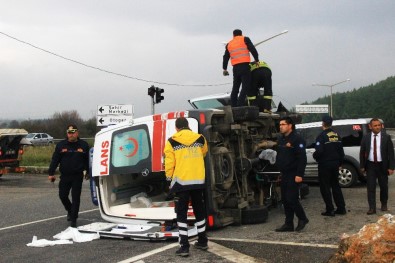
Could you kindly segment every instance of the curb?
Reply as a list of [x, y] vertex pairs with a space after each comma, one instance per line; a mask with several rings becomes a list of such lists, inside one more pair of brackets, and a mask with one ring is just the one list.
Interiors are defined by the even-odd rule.
[[[25, 169], [24, 173], [39, 174], [48, 174], [48, 167], [32, 166], [20, 166], [20, 167]], [[58, 169], [57, 169], [55, 174], [58, 174]]]

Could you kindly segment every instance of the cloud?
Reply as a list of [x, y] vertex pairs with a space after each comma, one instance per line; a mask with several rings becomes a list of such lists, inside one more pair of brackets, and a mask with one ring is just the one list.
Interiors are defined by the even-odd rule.
[[[331, 84], [350, 77], [351, 81], [337, 87], [335, 91], [345, 91], [374, 83], [392, 75], [395, 62], [393, 51], [395, 19], [391, 12], [395, 10], [393, 1], [331, 1], [250, 1], [246, 3], [234, 0], [189, 2], [181, 1], [150, 1], [146, 2], [128, 1], [37, 1], [2, 1], [0, 13], [0, 31], [54, 53], [92, 66], [128, 76], [128, 78], [110, 74], [59, 58], [0, 34], [0, 75], [2, 89], [7, 90], [7, 99], [0, 104], [0, 110], [6, 113], [7, 118], [43, 118], [51, 116], [55, 112], [77, 110], [83, 118], [94, 117], [98, 104], [134, 104], [136, 117], [151, 113], [150, 98], [146, 91], [155, 81], [178, 85], [154, 84], [165, 89], [165, 100], [156, 107], [157, 112], [188, 109], [188, 98], [230, 91], [233, 77], [222, 77], [222, 58], [224, 47], [221, 42], [230, 40], [233, 29], [239, 28], [256, 43], [288, 28], [289, 33], [269, 41], [258, 47], [261, 59], [267, 61], [273, 70], [273, 89], [276, 100], [281, 100], [289, 107], [328, 94], [328, 89], [311, 86], [313, 82]], [[182, 86], [187, 84], [203, 86], [199, 87]], [[139, 81], [132, 78], [144, 79], [149, 82]], [[204, 84], [213, 84], [219, 86], [204, 86]]]

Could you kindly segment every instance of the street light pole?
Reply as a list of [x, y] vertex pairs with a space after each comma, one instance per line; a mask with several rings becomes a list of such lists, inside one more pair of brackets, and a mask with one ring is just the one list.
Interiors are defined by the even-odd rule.
[[346, 79], [346, 80], [341, 81], [337, 83], [329, 85], [330, 84], [318, 84], [314, 83], [311, 85], [315, 86], [319, 86], [330, 87], [330, 116], [333, 117], [333, 87], [337, 85], [341, 84], [345, 82], [350, 81], [350, 79]]

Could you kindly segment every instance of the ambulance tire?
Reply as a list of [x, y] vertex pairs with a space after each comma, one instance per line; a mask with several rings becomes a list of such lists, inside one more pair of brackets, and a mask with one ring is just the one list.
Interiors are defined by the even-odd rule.
[[232, 156], [229, 150], [225, 147], [217, 147], [213, 148], [212, 153], [215, 157], [214, 158], [214, 169], [216, 177], [216, 183], [217, 187], [223, 190], [227, 190], [228, 189], [233, 185], [234, 181], [234, 161]]
[[259, 116], [259, 108], [254, 106], [244, 106], [240, 107], [234, 107], [232, 108], [233, 116], [234, 121], [241, 121], [256, 120]]
[[255, 205], [257, 206], [252, 206], [248, 208], [243, 209], [241, 215], [242, 216], [241, 221], [242, 224], [256, 224], [266, 222], [268, 218], [268, 208], [267, 206], [263, 206]]

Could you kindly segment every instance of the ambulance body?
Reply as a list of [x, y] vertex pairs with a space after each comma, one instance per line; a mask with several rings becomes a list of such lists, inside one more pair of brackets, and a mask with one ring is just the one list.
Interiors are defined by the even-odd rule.
[[[163, 151], [167, 139], [175, 133], [175, 120], [180, 116], [187, 117], [190, 129], [204, 135], [207, 140], [209, 150], [205, 158], [206, 183], [205, 198], [208, 228], [215, 228], [233, 224], [263, 223], [269, 214], [266, 199], [269, 185], [264, 178], [279, 174], [276, 168], [268, 162], [257, 159], [261, 150], [273, 147], [277, 134], [276, 123], [280, 116], [276, 114], [261, 114], [256, 107], [243, 107], [233, 108], [226, 106], [219, 109], [198, 109], [147, 116], [102, 129], [96, 136], [92, 161], [92, 178], [94, 185], [94, 195], [97, 199], [102, 219], [117, 224], [156, 224], [164, 229], [171, 229], [175, 224], [174, 200], [168, 194], [169, 183], [165, 178]], [[187, 218], [192, 224], [195, 218], [191, 208]]]

